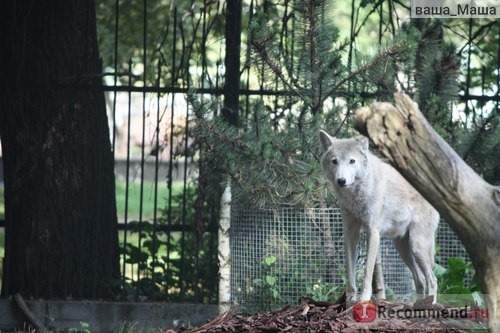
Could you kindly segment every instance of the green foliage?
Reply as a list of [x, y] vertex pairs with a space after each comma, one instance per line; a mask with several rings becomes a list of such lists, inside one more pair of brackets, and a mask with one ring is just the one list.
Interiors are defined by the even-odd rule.
[[288, 304], [293, 304], [298, 300], [287, 297], [287, 291], [301, 289], [301, 296], [308, 296], [318, 301], [335, 301], [339, 297], [343, 290], [343, 286], [329, 283], [319, 279], [312, 281], [304, 279], [303, 272], [314, 268], [314, 264], [301, 262], [299, 260], [290, 266], [280, 262], [279, 258], [273, 255], [268, 255], [263, 258], [261, 265], [261, 274], [262, 278], [257, 278], [252, 281], [253, 288], [252, 293], [253, 297], [252, 302], [258, 304], [257, 308], [248, 309], [252, 312], [257, 311], [265, 311]]
[[327, 301], [332, 302], [338, 299], [339, 295], [343, 292], [343, 286], [335, 284], [325, 282], [319, 278], [315, 283], [306, 285], [307, 295], [317, 301]]
[[458, 94], [458, 84], [459, 60], [456, 55], [456, 46], [451, 43], [446, 43], [444, 39], [444, 29], [441, 21], [433, 20], [412, 20], [404, 29], [416, 29], [422, 34], [418, 44], [414, 62], [415, 94], [414, 99], [418, 104], [421, 111], [442, 137], [449, 139], [454, 129], [453, 123], [451, 120], [451, 115], [452, 101], [456, 101]]
[[275, 264], [277, 259], [275, 256], [272, 255], [265, 257], [262, 263], [262, 271], [263, 279], [258, 278], [253, 281], [256, 289], [256, 294], [260, 298], [262, 298], [262, 303], [267, 305], [279, 303], [286, 303], [286, 299], [282, 298], [282, 291], [279, 282], [281, 272], [275, 268]]
[[[337, 249], [332, 238], [331, 216], [314, 213], [324, 210], [298, 209], [286, 207], [260, 209], [235, 207], [234, 210], [236, 219], [250, 212], [251, 219], [240, 220], [235, 225], [233, 240], [237, 245], [233, 254], [235, 259], [235, 269], [232, 274], [233, 288], [233, 300], [244, 307], [243, 311], [249, 313], [274, 309], [289, 304], [295, 304], [300, 297], [308, 296], [318, 300], [335, 300], [344, 289], [346, 278], [344, 265], [335, 253]], [[242, 226], [255, 220], [260, 226], [240, 229]], [[311, 246], [311, 240], [324, 245], [319, 247]]]
[[217, 117], [210, 119], [210, 113], [203, 113], [207, 108], [210, 112], [212, 104], [205, 100], [191, 100], [197, 115], [197, 127], [195, 132], [199, 142], [203, 142], [205, 153], [202, 157], [205, 161], [205, 166], [212, 170], [217, 170], [230, 176], [235, 187], [233, 201], [258, 206], [283, 203], [315, 206], [324, 201], [328, 195], [326, 184], [321, 175], [319, 165], [317, 161], [319, 150], [318, 137], [319, 123], [317, 119], [321, 116], [312, 116], [299, 128], [295, 122], [289, 121], [283, 122], [279, 129], [275, 127], [265, 108], [260, 108], [261, 104], [257, 103], [255, 119], [244, 120], [242, 126], [246, 130], [240, 130], [227, 124], [221, 119]]
[[[285, 98], [265, 98], [263, 103], [276, 123], [287, 117], [285, 113], [294, 109], [299, 126], [305, 115], [331, 111], [331, 105], [345, 104], [345, 108], [330, 113], [333, 117], [324, 119], [335, 132], [346, 133], [345, 128], [350, 125], [351, 111], [359, 105], [374, 99], [391, 100], [394, 90], [403, 90], [414, 97], [433, 126], [487, 181], [496, 184], [500, 182], [499, 158], [500, 136], [498, 132], [498, 104], [491, 101], [470, 101], [464, 108], [456, 99], [457, 94], [498, 95], [498, 51], [500, 27], [495, 20], [412, 20], [400, 27], [396, 21], [407, 8], [394, 2], [363, 0], [359, 2], [361, 9], [346, 1], [280, 1], [243, 3], [242, 40], [247, 46], [243, 73], [249, 72], [249, 88], [281, 90], [289, 93]], [[129, 72], [128, 61], [132, 58], [132, 84], [142, 84], [142, 63], [146, 61], [146, 83], [198, 86], [201, 81], [204, 87], [215, 86], [210, 77], [218, 77], [218, 65], [221, 61], [219, 52], [223, 47], [223, 6], [218, 2], [201, 3], [183, 0], [172, 2], [166, 0], [147, 2], [104, 0], [96, 3], [100, 51], [105, 69], [117, 65], [116, 71], [123, 74]], [[117, 56], [114, 47], [116, 26], [119, 30], [117, 36]], [[379, 50], [372, 57], [368, 48]], [[202, 73], [200, 79], [189, 73]], [[128, 75], [119, 76], [126, 83]], [[346, 36], [349, 40], [343, 41], [340, 36]]]
[[[125, 263], [134, 268], [139, 276], [123, 277], [121, 288], [122, 293], [118, 298], [135, 300], [170, 301], [183, 301], [214, 302], [216, 298], [216, 273], [217, 269], [215, 259], [211, 254], [216, 238], [211, 234], [191, 232], [190, 231], [166, 232], [164, 228], [171, 226], [183, 227], [195, 220], [192, 206], [197, 197], [195, 185], [186, 187], [186, 192], [174, 194], [172, 200], [171, 211], [162, 211], [162, 217], [159, 221], [159, 225], [155, 226], [148, 222], [132, 222], [128, 225], [133, 229], [131, 235], [138, 235], [138, 241], [130, 242], [122, 249], [126, 259]], [[207, 221], [210, 217], [204, 216], [203, 220]]]
[[447, 259], [448, 269], [436, 264], [435, 273], [438, 279], [439, 293], [446, 294], [461, 294], [475, 292], [480, 290], [478, 282], [475, 276], [469, 284], [466, 283], [466, 278], [470, 278], [473, 273], [473, 267], [471, 262], [465, 262], [464, 258], [452, 257]]
[[476, 123], [472, 128], [468, 128], [462, 125], [457, 127], [454, 133], [453, 146], [460, 155], [475, 171], [483, 176], [485, 180], [493, 184], [500, 185], [500, 153], [500, 120], [500, 111], [490, 113], [487, 117], [478, 116], [474, 123]]
[[[489, 182], [495, 184], [500, 183], [500, 157], [498, 153], [500, 146], [499, 123], [498, 117], [500, 113], [491, 103], [481, 102], [470, 102], [465, 105], [464, 111], [457, 114], [457, 98], [461, 89], [463, 94], [481, 85], [482, 92], [490, 91], [498, 93], [498, 89], [493, 82], [497, 80], [490, 69], [496, 67], [493, 63], [497, 57], [490, 52], [495, 48], [491, 43], [499, 38], [499, 26], [495, 25], [473, 22], [467, 22], [471, 30], [477, 29], [476, 35], [481, 35], [491, 29], [491, 33], [484, 36], [484, 44], [479, 47], [472, 47], [466, 63], [461, 55], [461, 51], [457, 52], [458, 46], [445, 38], [445, 27], [442, 21], [434, 20], [412, 20], [408, 26], [419, 30], [422, 36], [418, 44], [415, 61], [414, 75], [415, 77], [414, 98], [419, 107], [433, 127], [445, 140], [449, 142], [462, 158]], [[485, 58], [480, 61], [485, 63], [492, 67], [477, 68], [474, 60], [480, 57]], [[460, 72], [468, 71], [468, 78], [460, 83]]]
[[[164, 211], [162, 224], [183, 224], [185, 220], [195, 223], [193, 230], [210, 218], [203, 215], [217, 208], [222, 179], [232, 178], [235, 203], [259, 206], [285, 203], [313, 207], [327, 205], [333, 202], [319, 169], [317, 133], [320, 127], [339, 136], [352, 136], [352, 110], [375, 99], [389, 101], [394, 90], [402, 90], [414, 96], [431, 123], [476, 170], [492, 183], [500, 182], [500, 142], [498, 112], [485, 102], [469, 103], [459, 116], [453, 115], [451, 106], [457, 93], [456, 82], [461, 79], [460, 93], [477, 93], [477, 89], [498, 94], [497, 77], [498, 24], [475, 20], [471, 22], [453, 21], [470, 28], [473, 34], [465, 47], [458, 49], [447, 41], [442, 24], [438, 21], [414, 20], [400, 29], [394, 26], [395, 10], [379, 7], [384, 1], [362, 0], [361, 5], [373, 18], [356, 17], [349, 32], [351, 40], [341, 41], [338, 27], [348, 31], [333, 14], [332, 1], [289, 1], [257, 2], [249, 11], [253, 16], [241, 41], [247, 42], [249, 57], [242, 70], [249, 73], [249, 85], [245, 88], [279, 91], [275, 96], [241, 97], [241, 124], [237, 127], [227, 125], [218, 114], [221, 103], [216, 97], [206, 98], [188, 96], [195, 115], [193, 121], [196, 146], [202, 148], [196, 156], [200, 172], [200, 192], [190, 188], [186, 196], [178, 195], [172, 209]], [[202, 86], [188, 74], [203, 62], [201, 70], [206, 81], [219, 60], [223, 37], [219, 2], [206, 2], [203, 12], [199, 3], [188, 1], [165, 1], [147, 2], [147, 22], [146, 41], [143, 45], [143, 2], [120, 1], [118, 59], [114, 56], [115, 1], [105, 0], [97, 4], [98, 27], [104, 68], [118, 64], [117, 72], [127, 72], [129, 58], [135, 63], [134, 74], [142, 71], [140, 64], [146, 60], [146, 83]], [[146, 296], [151, 299], [189, 298], [198, 287], [202, 290], [205, 299], [213, 285], [209, 277], [215, 271], [208, 255], [212, 240], [202, 235], [157, 232], [146, 225], [134, 227], [141, 245], [127, 245], [128, 263], [140, 269], [141, 279], [136, 282], [126, 279], [123, 290], [126, 297]], [[263, 265], [268, 272], [260, 282], [274, 299], [280, 299], [280, 278], [285, 272], [273, 272], [280, 260], [264, 259]], [[377, 54], [371, 55], [359, 47], [359, 30], [362, 25], [370, 31], [369, 43], [377, 46]], [[314, 283], [309, 291], [322, 295], [329, 294], [330, 286], [321, 286], [314, 291]], [[443, 286], [450, 285], [450, 290], [462, 287], [446, 282], [454, 269], [448, 274], [442, 274]], [[458, 76], [458, 65], [467, 66], [467, 78]], [[472, 58], [467, 65], [464, 50], [472, 50]], [[202, 20], [203, 16], [212, 17], [205, 31]], [[162, 69], [161, 82], [157, 82], [156, 64]], [[339, 1], [336, 6], [348, 7], [352, 3]], [[133, 285], [139, 287], [139, 291], [133, 293], [127, 288]], [[141, 83], [142, 77], [133, 76], [133, 84]], [[477, 39], [485, 42], [477, 48]]]
[[[189, 84], [189, 66], [200, 63], [200, 53], [206, 66], [215, 66], [216, 58], [211, 55], [219, 50], [221, 38], [223, 31], [218, 12], [220, 5], [216, 2], [207, 3], [182, 0], [173, 1], [167, 0], [148, 1], [108, 0], [101, 0], [96, 3], [97, 28], [99, 39], [99, 47], [105, 71], [109, 71], [114, 68], [123, 84], [127, 84], [128, 76], [122, 74], [132, 72], [131, 82], [141, 84], [159, 84], [158, 80], [164, 82], [176, 82], [176, 84]], [[207, 17], [215, 18], [207, 29], [207, 22], [201, 22]], [[161, 68], [162, 75], [158, 75], [158, 68]], [[129, 67], [129, 60], [132, 60], [132, 68]]]
[[281, 15], [277, 15], [264, 5], [249, 24], [250, 39], [258, 66], [267, 66], [271, 71], [263, 71], [262, 83], [264, 87], [273, 86], [281, 86], [290, 93], [289, 104], [285, 104], [285, 108], [295, 107], [298, 112], [298, 119], [308, 113], [314, 114], [323, 112], [330, 99], [343, 98], [350, 109], [361, 103], [360, 97], [364, 95], [375, 97], [390, 95], [395, 91], [394, 83], [397, 70], [406, 59], [413, 57], [417, 41], [415, 34], [416, 30], [400, 31], [373, 57], [356, 55], [357, 68], [343, 61], [346, 57], [349, 45], [340, 41], [339, 31], [335, 23], [333, 12], [333, 1], [324, 0], [307, 2], [301, 1], [284, 1]]
[[[195, 114], [196, 142], [200, 142], [203, 152], [200, 156], [200, 163], [214, 174], [228, 175], [236, 186], [235, 195], [237, 202], [259, 206], [278, 204], [289, 204], [312, 207], [332, 203], [318, 163], [319, 154], [318, 134], [320, 127], [340, 136], [355, 135], [348, 129], [351, 124], [352, 110], [364, 102], [360, 95], [389, 96], [395, 91], [394, 80], [400, 66], [413, 57], [419, 33], [415, 28], [399, 33], [372, 58], [364, 58], [357, 68], [350, 68], [341, 61], [347, 49], [338, 39], [338, 30], [331, 15], [331, 1], [285, 2], [280, 6], [263, 6], [257, 10], [253, 20], [249, 22], [249, 38], [253, 51], [256, 68], [263, 66], [270, 70], [260, 71], [262, 87], [282, 88], [289, 93], [283, 97], [247, 99], [245, 106], [247, 112], [238, 127], [229, 126], [217, 114], [219, 102], [216, 98], [210, 99], [190, 96], [189, 101]], [[215, 186], [220, 186], [220, 177], [214, 177]]]
[[80, 327], [78, 328], [71, 328], [67, 331], [70, 333], [91, 333], [90, 325], [89, 323], [84, 321], [80, 321]]
[[[497, 20], [493, 19], [489, 20], [457, 20], [455, 24], [450, 27], [456, 34], [469, 37], [461, 41], [463, 45], [459, 45], [457, 53], [461, 60], [462, 74], [460, 82], [460, 89], [464, 94], [471, 93], [486, 94], [495, 96], [499, 94], [498, 78], [498, 53], [500, 42], [500, 26]], [[470, 117], [475, 117], [472, 113], [474, 106], [479, 110], [483, 108], [487, 110], [496, 108], [494, 103], [485, 101], [478, 101], [475, 103], [470, 103], [468, 112]], [[497, 109], [499, 104], [496, 104]]]
[[[463, 306], [465, 299], [468, 303], [472, 302], [479, 303], [481, 298], [481, 292], [477, 275], [475, 275], [471, 262], [465, 262], [464, 258], [452, 257], [447, 259], [448, 269], [436, 264], [434, 270], [436, 276], [438, 281], [438, 300], [445, 299], [448, 303], [450, 299], [446, 298], [446, 295], [454, 295], [452, 301], [456, 303], [455, 305]], [[466, 281], [470, 278], [470, 282]], [[462, 296], [456, 296], [455, 295], [464, 295]]]
[[[413, 69], [418, 42], [421, 36], [420, 32], [416, 29], [412, 27], [397, 30], [389, 41], [384, 41], [379, 48], [378, 54], [374, 57], [370, 57], [360, 52], [356, 52], [354, 61], [358, 68], [351, 74], [350, 81], [352, 92], [375, 98], [373, 99], [388, 101], [392, 100], [393, 93], [399, 90], [406, 90], [405, 82], [400, 82], [397, 74], [406, 72], [409, 76]], [[395, 84], [399, 81], [399, 87]]]

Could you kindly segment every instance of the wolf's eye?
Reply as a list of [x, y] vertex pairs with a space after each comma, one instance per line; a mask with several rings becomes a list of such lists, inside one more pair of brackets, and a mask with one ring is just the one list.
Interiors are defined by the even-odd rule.
[[337, 163], [337, 159], [335, 158], [333, 158], [331, 162], [332, 162], [332, 164], [336, 165]]
[[350, 159], [349, 163], [352, 164], [356, 163], [355, 162], [355, 160], [354, 159]]

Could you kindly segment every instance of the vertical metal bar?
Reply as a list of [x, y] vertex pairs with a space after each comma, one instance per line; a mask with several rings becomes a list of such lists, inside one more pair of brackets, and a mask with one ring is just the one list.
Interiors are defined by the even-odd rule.
[[[296, 37], [295, 36], [295, 32], [297, 28], [297, 21], [295, 13], [292, 18], [292, 30], [290, 40], [291, 38], [290, 55], [290, 62], [289, 60], [290, 66], [290, 73], [294, 73], [295, 71], [295, 64], [294, 59], [295, 49], [295, 41]], [[290, 101], [292, 100], [292, 96], [288, 95], [285, 96], [285, 101]], [[293, 3], [289, 5], [292, 6], [291, 10], [293, 10]], [[287, 43], [288, 45], [288, 40]]]
[[115, 15], [114, 48], [114, 65], [113, 63], [114, 71], [113, 75], [114, 83], [113, 97], [112, 114], [113, 125], [112, 132], [112, 139], [113, 159], [115, 159], [116, 133], [116, 105], [117, 93], [116, 89], [118, 77], [117, 73], [118, 71], [118, 46], [119, 40], [118, 42], [119, 32], [119, 0], [116, 0], [115, 5]]
[[[195, 258], [195, 262], [194, 273], [192, 279], [192, 284], [195, 290], [195, 302], [199, 301], [200, 289], [197, 282], [200, 274], [200, 249], [202, 245], [203, 232], [197, 218], [191, 223], [195, 224], [195, 228], [190, 228], [193, 234], [195, 247], [194, 245], [194, 252], [193, 254]], [[185, 207], [183, 204], [183, 221], [185, 224]], [[205, 39], [205, 34], [204, 36], [205, 31], [202, 31], [202, 38]], [[204, 6], [204, 13], [206, 10], [207, 6]], [[201, 71], [205, 70], [203, 67]], [[204, 65], [202, 63], [202, 68]]]
[[[142, 136], [141, 141], [140, 182], [139, 205], [139, 215], [138, 234], [139, 232], [138, 244], [139, 252], [143, 251], [142, 250], [142, 237], [143, 239], [142, 227], [144, 222], [143, 217], [144, 186], [145, 156], [145, 133], [146, 111], [146, 93], [147, 92], [143, 91], [142, 96]], [[147, 77], [147, 16], [147, 0], [143, 0], [143, 51], [143, 86], [146, 87]], [[139, 265], [137, 272], [137, 280], [140, 280], [141, 276], [141, 270]]]
[[[351, 3], [351, 9], [350, 24], [351, 22], [350, 30], [350, 34], [349, 47], [347, 63], [347, 70], [348, 70], [350, 74], [352, 70], [353, 55], [354, 49], [354, 38], [356, 28], [355, 25], [355, 17], [356, 1], [354, 0]], [[349, 80], [348, 83], [348, 91], [351, 91], [351, 80]]]
[[[130, 145], [131, 123], [131, 89], [128, 92], [128, 110], [127, 133], [127, 141], [126, 164], [125, 194], [124, 222], [125, 229], [123, 245], [124, 249], [124, 260], [123, 265], [124, 275], [126, 275], [126, 254], [127, 238], [128, 230], [127, 232], [128, 218], [129, 189], [130, 167]], [[132, 61], [133, 60], [129, 59], [128, 68], [129, 75], [128, 80], [128, 86], [130, 87], [132, 84]], [[133, 265], [131, 265], [131, 278], [133, 278]]]
[[[180, 233], [181, 233], [180, 242], [180, 255], [179, 276], [186, 276], [185, 264], [187, 260], [191, 260], [189, 253], [186, 258], [186, 228], [189, 222], [187, 220], [187, 202], [188, 184], [187, 177], [188, 165], [187, 160], [188, 156], [189, 132], [189, 106], [186, 104], [184, 131], [183, 135], [184, 137], [184, 165], [183, 178], [182, 201], [180, 221], [182, 227]], [[204, 86], [206, 66], [206, 38], [205, 40], [206, 23], [205, 18], [207, 5], [203, 5], [203, 11], [201, 14], [203, 18], [202, 23], [201, 57], [201, 75], [199, 79], [199, 84], [202, 89]], [[180, 297], [183, 298], [186, 294], [186, 289], [187, 283], [180, 282]], [[188, 89], [191, 81], [190, 73], [189, 69], [185, 72], [188, 77], [186, 81], [186, 85]], [[195, 257], [195, 266], [194, 271], [197, 272], [197, 253], [194, 253]], [[190, 63], [188, 59], [186, 63]], [[195, 39], [197, 36], [193, 36]]]
[[158, 249], [157, 234], [158, 223], [157, 222], [158, 198], [158, 183], [159, 161], [160, 156], [161, 152], [159, 135], [160, 137], [160, 110], [161, 94], [160, 90], [161, 80], [161, 68], [162, 64], [160, 60], [158, 60], [157, 71], [157, 85], [158, 89], [157, 94], [157, 101], [156, 120], [155, 133], [154, 154], [155, 160], [154, 183], [154, 193], [153, 197], [154, 201], [153, 206], [153, 233], [152, 242], [154, 251], [152, 261], [152, 279], [153, 283], [156, 283], [156, 276], [155, 271], [157, 264]]
[[[246, 45], [247, 50], [245, 58], [245, 66], [246, 74], [245, 85], [245, 89], [250, 89], [250, 67], [251, 47], [251, 42], [249, 38], [247, 38], [247, 47]], [[245, 118], [249, 118], [250, 102], [250, 94], [246, 94], [245, 97], [245, 108], [244, 112]], [[251, 0], [249, 7], [249, 22], [251, 22], [253, 18], [253, 10], [254, 2], [255, 1]]]
[[[207, 1], [203, 1], [205, 2], [202, 15], [202, 31], [201, 52], [201, 56], [202, 64], [201, 62], [202, 70], [200, 80], [201, 84], [201, 88], [204, 88], [205, 75], [207, 68], [206, 44], [206, 36], [207, 38], [206, 29], [206, 18], [207, 14], [206, 14], [208, 6]], [[194, 35], [193, 38], [197, 38]], [[189, 76], [189, 72], [188, 70], [188, 74]]]
[[[497, 92], [495, 93], [499, 94], [500, 84], [500, 70], [498, 70], [500, 67], [500, 47], [497, 43], [497, 64], [496, 69], [497, 67], [496, 76], [496, 82]], [[497, 98], [495, 103], [497, 112], [500, 110], [500, 102]], [[498, 28], [498, 33], [500, 33], [500, 20], [497, 20]]]
[[[481, 69], [481, 95], [484, 96], [486, 95], [485, 89], [486, 75], [486, 69], [484, 65], [485, 64], [482, 64]], [[483, 108], [486, 103], [482, 101], [479, 103], [481, 108]], [[482, 115], [483, 117], [483, 114]]]
[[380, 48], [382, 44], [383, 28], [384, 23], [383, 10], [383, 3], [381, 0], [379, 7], [379, 22], [378, 41], [378, 45]]
[[[273, 100], [274, 105], [273, 110], [275, 110], [275, 111], [279, 109], [279, 98], [277, 94], [275, 94]], [[274, 79], [274, 89], [275, 91], [279, 90], [280, 79], [279, 79], [277, 75], [276, 75]], [[259, 126], [257, 125], [256, 128], [256, 136], [259, 137]], [[255, 121], [258, 125], [259, 118], [258, 120], [257, 115], [255, 115]], [[280, 38], [280, 45], [283, 43], [281, 40], [283, 37], [282, 35]], [[284, 19], [282, 22], [284, 22], [281, 24], [285, 24], [285, 23]], [[310, 59], [312, 63], [313, 60], [314, 59]], [[286, 14], [286, 9], [285, 11], [285, 16]], [[279, 51], [282, 52], [282, 50]], [[282, 30], [283, 32], [283, 27]], [[276, 111], [275, 114], [276, 116]]]
[[[470, 93], [471, 75], [472, 75], [471, 68], [472, 39], [473, 39], [472, 35], [472, 31], [473, 19], [471, 18], [468, 22], [468, 28], [469, 26], [468, 33], [468, 41], [467, 43], [469, 47], [468, 46], [467, 53], [468, 51], [467, 59], [466, 84], [465, 88], [465, 92], [464, 92], [467, 97], [465, 108], [466, 121], [468, 121], [470, 109], [469, 108], [469, 102], [471, 101], [470, 97]], [[475, 119], [474, 112], [473, 117], [474, 121], [475, 121], [474, 117]]]
[[[169, 163], [167, 185], [168, 192], [167, 211], [167, 222], [168, 230], [167, 239], [166, 272], [168, 279], [166, 280], [171, 281], [170, 276], [171, 272], [170, 268], [171, 264], [171, 252], [172, 246], [171, 242], [172, 238], [171, 234], [172, 219], [173, 215], [172, 215], [173, 179], [173, 140], [174, 126], [173, 122], [174, 116], [175, 94], [172, 94], [171, 98], [171, 102], [170, 109], [171, 107], [170, 119], [169, 142]], [[167, 296], [168, 294], [169, 286], [167, 284], [166, 288]], [[173, 70], [174, 66], [172, 69], [172, 76], [173, 74]], [[172, 57], [175, 58], [175, 55]]]
[[[185, 265], [184, 265], [186, 258], [186, 234], [185, 236], [186, 231], [185, 227], [187, 226], [187, 195], [188, 189], [187, 172], [188, 168], [187, 159], [188, 146], [189, 114], [189, 107], [190, 106], [186, 105], [186, 114], [184, 134], [185, 141], [184, 148], [184, 162], [183, 185], [182, 215], [181, 221], [182, 225], [181, 238], [180, 242], [181, 248], [180, 258], [181, 262], [180, 269], [180, 277], [185, 276]], [[186, 292], [184, 283], [181, 283], [180, 293], [183, 297]]]
[[[119, 0], [115, 0], [115, 9], [114, 46], [114, 62], [113, 66], [114, 70], [114, 74], [113, 78], [114, 80], [113, 101], [112, 111], [113, 113], [113, 125], [112, 136], [113, 158], [115, 162], [116, 156], [116, 115], [117, 93], [116, 89], [118, 80], [118, 56], [119, 34], [119, 12], [120, 14]], [[121, 256], [123, 261], [121, 275], [124, 281], [126, 277], [126, 242], [127, 230], [123, 230], [124, 235], [123, 240], [123, 253]]]
[[[173, 149], [174, 121], [175, 94], [172, 94], [171, 101], [170, 127], [169, 134], [169, 162], [167, 186], [168, 191], [167, 212], [167, 224], [169, 232], [167, 235], [167, 251], [165, 263], [166, 263], [166, 274], [167, 276], [166, 281], [171, 281], [170, 277], [171, 273], [171, 260], [172, 238], [170, 232], [172, 224], [172, 201], [173, 191], [172, 187], [173, 179]], [[171, 87], [175, 87], [175, 68], [177, 59], [176, 58], [176, 43], [175, 43], [177, 35], [177, 6], [173, 3], [173, 35], [172, 52], [171, 75]], [[170, 286], [166, 285], [165, 288], [167, 296], [168, 296]]]

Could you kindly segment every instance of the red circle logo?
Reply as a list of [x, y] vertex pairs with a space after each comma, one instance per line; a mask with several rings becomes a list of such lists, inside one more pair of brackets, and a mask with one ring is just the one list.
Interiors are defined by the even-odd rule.
[[377, 309], [376, 304], [372, 301], [362, 301], [355, 303], [353, 307], [353, 313], [354, 319], [358, 322], [372, 322], [376, 319], [376, 315]]

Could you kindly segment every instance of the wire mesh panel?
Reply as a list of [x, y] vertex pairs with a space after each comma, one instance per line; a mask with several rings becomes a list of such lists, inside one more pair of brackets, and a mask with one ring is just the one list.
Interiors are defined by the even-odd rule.
[[[319, 300], [332, 300], [343, 292], [346, 278], [341, 214], [339, 208], [324, 208], [302, 209], [291, 207], [282, 207], [259, 209], [232, 207], [232, 213], [230, 246], [232, 255], [231, 284], [232, 302], [240, 306], [240, 311], [249, 313], [276, 308], [286, 304], [295, 304], [299, 297], [307, 295]], [[401, 260], [390, 239], [381, 239], [382, 268], [384, 273], [387, 296], [396, 295], [412, 295], [414, 288], [411, 273]], [[445, 265], [447, 258], [459, 256], [467, 259], [467, 254], [454, 233], [445, 223], [441, 223], [438, 232], [437, 239], [439, 251], [439, 263]], [[366, 239], [363, 234], [358, 249], [357, 280], [359, 288], [363, 275], [363, 268], [366, 256]]]
[[455, 232], [443, 221], [439, 224], [438, 231], [436, 237], [436, 263], [446, 267], [448, 258], [454, 257], [458, 257], [465, 258], [467, 262], [470, 262], [470, 259], [466, 250], [459, 239]]

